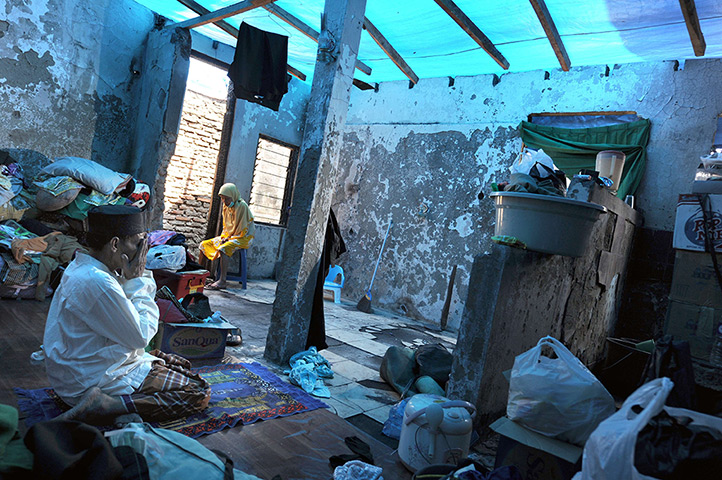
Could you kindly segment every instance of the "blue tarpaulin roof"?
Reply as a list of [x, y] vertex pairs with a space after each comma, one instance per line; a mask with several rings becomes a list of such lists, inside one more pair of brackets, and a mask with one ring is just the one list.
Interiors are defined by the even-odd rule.
[[[557, 58], [529, 0], [455, 0], [456, 4], [492, 42], [510, 64], [508, 71], [503, 69], [432, 0], [367, 0], [366, 15], [420, 78], [485, 74], [560, 68]], [[546, 0], [546, 4], [568, 54], [572, 66], [615, 64], [696, 58], [680, 5], [679, 0]], [[315, 63], [317, 46], [315, 42], [263, 8], [256, 9], [224, 19], [236, 28], [244, 21], [258, 28], [289, 36], [288, 64], [306, 74], [310, 83]], [[364, 30], [357, 58], [372, 68], [371, 76], [356, 69], [354, 77], [369, 83], [408, 79]], [[706, 45], [705, 58], [722, 56], [722, 0], [696, 0], [695, 4]], [[279, 0], [274, 3], [318, 31], [325, 0]], [[199, 16], [175, 0], [135, 0], [174, 22]], [[235, 38], [210, 23], [194, 30], [213, 39], [235, 46]], [[198, 4], [212, 11], [234, 4], [239, 0], [197, 0]]]

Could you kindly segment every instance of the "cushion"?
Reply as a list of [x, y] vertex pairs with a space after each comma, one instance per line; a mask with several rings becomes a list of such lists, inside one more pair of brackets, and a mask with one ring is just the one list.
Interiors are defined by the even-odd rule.
[[74, 188], [66, 191], [56, 196], [44, 189], [40, 188], [36, 195], [36, 205], [38, 209], [50, 212], [59, 210], [65, 207], [74, 201], [82, 188]]
[[131, 176], [127, 174], [118, 173], [90, 160], [76, 157], [59, 157], [52, 163], [43, 168], [42, 172], [55, 176], [69, 176], [99, 192], [108, 195], [116, 191], [119, 187], [123, 186], [130, 180]]

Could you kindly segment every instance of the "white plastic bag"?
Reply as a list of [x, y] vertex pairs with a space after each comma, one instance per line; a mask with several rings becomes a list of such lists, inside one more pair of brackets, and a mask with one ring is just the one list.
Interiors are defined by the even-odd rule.
[[537, 162], [549, 168], [550, 170], [542, 168], [538, 168], [539, 178], [545, 178], [558, 169], [554, 164], [552, 158], [545, 153], [542, 149], [536, 150], [526, 149], [520, 154], [518, 159], [514, 162], [510, 168], [511, 174], [518, 173], [529, 175], [531, 170]]
[[[639, 473], [634, 465], [635, 448], [638, 434], [647, 424], [654, 417], [664, 409], [669, 415], [677, 418], [684, 417], [691, 419], [691, 425], [708, 427], [722, 432], [722, 419], [690, 410], [663, 406], [674, 385], [670, 378], [657, 378], [643, 385], [627, 398], [619, 411], [600, 424], [590, 437], [585, 446], [583, 456], [582, 470], [572, 480], [615, 480], [619, 479], [640, 480], [655, 480], [655, 478]], [[642, 411], [634, 414], [633, 407], [642, 406]], [[710, 471], [711, 478], [717, 475]]]
[[165, 269], [175, 271], [185, 266], [186, 260], [186, 249], [182, 246], [160, 245], [149, 248], [146, 259], [146, 269]]
[[[613, 398], [592, 373], [560, 342], [552, 337], [548, 336], [539, 340], [537, 346], [516, 357], [511, 373], [507, 413], [509, 418], [536, 432], [581, 446], [600, 422], [614, 413], [615, 409]], [[543, 346], [549, 346], [557, 355], [556, 360], [542, 355]]]

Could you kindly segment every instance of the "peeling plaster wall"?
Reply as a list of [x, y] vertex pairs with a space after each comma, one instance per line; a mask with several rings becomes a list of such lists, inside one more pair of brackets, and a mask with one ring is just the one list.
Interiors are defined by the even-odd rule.
[[448, 78], [422, 80], [410, 90], [407, 82], [382, 82], [378, 92], [353, 90], [334, 200], [334, 205], [349, 251], [340, 261], [346, 273], [345, 297], [359, 298], [368, 286], [388, 220], [395, 221], [373, 287], [374, 303], [438, 325], [452, 267], [459, 264], [448, 324], [452, 328], [459, 327], [473, 256], [490, 250], [494, 221], [493, 201], [478, 194], [490, 192], [490, 183], [507, 179], [508, 168], [522, 145], [516, 127], [529, 113], [631, 110], [652, 121], [646, 174], [637, 192], [637, 205], [650, 228], [672, 230], [677, 194], [689, 191], [699, 156], [709, 151], [716, 124], [716, 116], [722, 112], [722, 97], [713, 93], [722, 90], [722, 60], [688, 60], [683, 69], [675, 70], [675, 62], [616, 66], [608, 72], [605, 66], [573, 68], [570, 72], [552, 71], [545, 80], [545, 71], [504, 74], [497, 83], [493, 75], [456, 78], [452, 87]]
[[85, 0], [6, 0], [0, 10], [0, 123], [0, 146], [33, 149], [51, 157], [69, 155], [91, 158], [113, 169], [124, 170], [130, 165], [137, 108], [135, 100], [139, 87], [138, 74], [145, 49], [146, 38], [154, 23], [154, 14], [131, 0], [99, 0], [92, 2]]
[[[259, 135], [262, 134], [283, 142], [300, 147], [302, 142], [306, 110], [311, 86], [292, 77], [288, 92], [283, 98], [278, 112], [244, 100], [237, 100], [232, 134], [225, 177], [225, 181], [235, 183], [244, 199], [248, 202], [252, 184], [256, 153]], [[247, 254], [247, 270], [250, 278], [265, 278], [272, 277], [275, 271], [274, 267], [280, 256], [285, 235], [286, 228], [273, 225], [257, 224], [255, 238]], [[238, 255], [235, 255], [228, 271], [238, 271]]]

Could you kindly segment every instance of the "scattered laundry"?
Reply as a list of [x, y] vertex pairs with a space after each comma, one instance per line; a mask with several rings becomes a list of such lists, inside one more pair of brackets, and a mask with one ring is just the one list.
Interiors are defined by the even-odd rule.
[[292, 383], [299, 386], [304, 390], [312, 395], [324, 398], [330, 398], [330, 393], [323, 381], [324, 378], [333, 378], [334, 375], [328, 362], [323, 356], [317, 353], [316, 346], [309, 349], [298, 353], [294, 355], [289, 359], [290, 369], [284, 370], [284, 374], [289, 375]]

